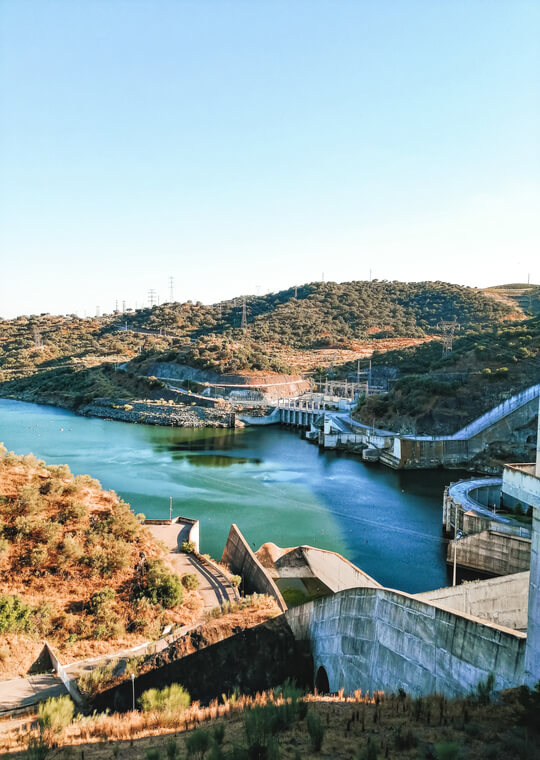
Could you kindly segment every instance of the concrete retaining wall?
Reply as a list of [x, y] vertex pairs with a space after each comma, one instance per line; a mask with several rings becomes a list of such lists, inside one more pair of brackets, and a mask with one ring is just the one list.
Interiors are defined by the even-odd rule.
[[232, 523], [221, 561], [228, 566], [232, 572], [241, 576], [243, 580], [243, 587], [245, 592], [250, 593], [256, 592], [270, 595], [274, 597], [281, 611], [287, 610], [287, 606], [281, 593], [272, 578], [256, 557], [237, 526]]
[[496, 689], [509, 688], [522, 682], [525, 645], [526, 638], [524, 634], [481, 622], [472, 617], [453, 613], [405, 594], [385, 589], [364, 588], [347, 590], [287, 611], [286, 617], [297, 639], [310, 643], [314, 664], [314, 674], [323, 666], [328, 676], [331, 692], [343, 688], [347, 694], [357, 689], [396, 692], [400, 687], [412, 695], [419, 696], [436, 692], [451, 696], [464, 695], [475, 689], [478, 682], [494, 673]]
[[446, 609], [463, 612], [513, 629], [522, 630], [527, 629], [527, 613], [529, 586], [529, 571], [475, 582], [470, 582], [453, 587], [449, 587], [414, 595], [419, 599], [427, 602], [431, 601]]
[[481, 452], [492, 442], [513, 440], [519, 430], [531, 422], [538, 413], [538, 396], [540, 385], [536, 385], [509, 399], [451, 436], [395, 436], [392, 449], [381, 453], [381, 462], [394, 468], [419, 469], [431, 468], [441, 466], [455, 467], [466, 463], [475, 455]]
[[[302, 644], [296, 641], [283, 614], [255, 627], [241, 632], [191, 654], [172, 660], [135, 679], [135, 695], [136, 701], [146, 689], [161, 688], [172, 683], [179, 683], [188, 691], [193, 701], [199, 700], [205, 703], [220, 697], [223, 693], [230, 694], [237, 688], [242, 693], [250, 694], [280, 685], [288, 678], [295, 679], [300, 686], [311, 687], [312, 660]], [[132, 688], [131, 679], [97, 695], [92, 701], [92, 707], [100, 711], [107, 709], [122, 711], [130, 710], [132, 706]]]
[[447, 563], [451, 564], [454, 560], [454, 545], [457, 549], [456, 565], [493, 575], [506, 575], [523, 572], [529, 570], [531, 553], [531, 540], [526, 538], [511, 535], [493, 530], [482, 531], [482, 532], [449, 542], [447, 550]]

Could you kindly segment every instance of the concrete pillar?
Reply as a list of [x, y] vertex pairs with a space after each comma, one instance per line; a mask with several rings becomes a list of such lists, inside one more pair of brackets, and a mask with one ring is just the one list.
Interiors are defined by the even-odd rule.
[[533, 513], [529, 594], [527, 638], [525, 657], [525, 682], [532, 687], [540, 680], [540, 507], [534, 506]]
[[536, 467], [535, 474], [536, 472], [536, 477], [540, 478], [540, 407], [539, 405], [538, 426], [537, 440], [536, 463]]

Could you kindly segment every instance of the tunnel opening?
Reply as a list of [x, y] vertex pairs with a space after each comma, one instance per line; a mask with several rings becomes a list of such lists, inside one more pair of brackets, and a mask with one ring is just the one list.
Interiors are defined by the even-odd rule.
[[328, 676], [325, 668], [322, 665], [318, 670], [316, 675], [315, 684], [316, 691], [320, 694], [330, 694], [330, 689]]

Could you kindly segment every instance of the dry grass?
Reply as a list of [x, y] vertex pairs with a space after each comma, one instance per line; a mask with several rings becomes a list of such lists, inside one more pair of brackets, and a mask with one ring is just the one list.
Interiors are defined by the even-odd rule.
[[[140, 554], [144, 553], [147, 559], [161, 559], [167, 564], [167, 552], [134, 517], [129, 508], [113, 491], [103, 491], [99, 483], [86, 476], [75, 478], [67, 468], [49, 468], [31, 455], [20, 457], [10, 454], [3, 456], [0, 449], [0, 534], [3, 544], [0, 554], [0, 595], [17, 595], [35, 610], [41, 606], [44, 611], [33, 618], [38, 624], [31, 629], [5, 631], [0, 637], [0, 677], [9, 678], [24, 674], [39, 654], [44, 636], [58, 649], [65, 662], [132, 647], [159, 636], [165, 624], [191, 625], [201, 617], [203, 604], [198, 591], [185, 592], [183, 603], [166, 611], [150, 603], [142, 605], [134, 600], [133, 591]], [[102, 618], [103, 633], [96, 637], [97, 619], [89, 616], [88, 603], [92, 595], [105, 586], [112, 588], [116, 594]], [[111, 562], [109, 570], [92, 564], [92, 553]], [[109, 519], [115, 521], [111, 531], [103, 530], [103, 524]]]
[[[273, 356], [285, 364], [290, 365], [297, 373], [310, 372], [321, 367], [328, 367], [333, 364], [337, 366], [360, 359], [370, 358], [374, 351], [384, 352], [422, 344], [433, 339], [433, 335], [420, 338], [391, 338], [349, 341], [346, 346], [339, 346], [319, 349], [301, 350], [276, 344], [271, 346], [270, 351]], [[383, 328], [372, 328], [376, 332]]]
[[[356, 758], [370, 740], [375, 744], [378, 758], [435, 757], [433, 746], [441, 742], [454, 742], [459, 746], [460, 756], [471, 760], [481, 760], [511, 757], [538, 758], [534, 737], [528, 740], [520, 726], [522, 711], [514, 694], [509, 693], [502, 702], [483, 706], [471, 700], [446, 700], [437, 694], [419, 701], [406, 696], [364, 695], [357, 691], [353, 697], [307, 695], [308, 711], [318, 715], [325, 730], [322, 750], [318, 757], [338, 760]], [[243, 697], [220, 704], [216, 701], [205, 707], [195, 703], [180, 716], [133, 712], [124, 714], [102, 715], [78, 719], [58, 736], [58, 746], [50, 756], [56, 758], [78, 758], [84, 756], [85, 760], [103, 760], [115, 757], [144, 758], [148, 749], [159, 749], [165, 758], [167, 742], [173, 735], [177, 740], [180, 757], [185, 757], [185, 741], [189, 731], [199, 727], [212, 728], [219, 722], [225, 725], [224, 750], [245, 742], [243, 712], [256, 705], [279, 704], [282, 698], [271, 691], [251, 697]], [[313, 757], [305, 720], [300, 720], [278, 735], [281, 760]], [[29, 721], [0, 736], [0, 751], [15, 753], [23, 751], [35, 729]], [[412, 747], [403, 747], [399, 737], [405, 733], [412, 737]]]

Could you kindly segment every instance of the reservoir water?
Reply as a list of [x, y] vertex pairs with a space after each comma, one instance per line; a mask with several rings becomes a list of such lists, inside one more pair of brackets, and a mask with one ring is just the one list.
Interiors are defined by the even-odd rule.
[[316, 446], [300, 439], [298, 433], [277, 427], [236, 429], [191, 429], [156, 427], [81, 417], [58, 408], [0, 399], [0, 441], [17, 453], [33, 453], [50, 464], [67, 463], [75, 474], [88, 473], [99, 480], [105, 489], [113, 489], [137, 511], [149, 517], [169, 517], [169, 496], [173, 497], [174, 513], [200, 519], [202, 551], [220, 558], [231, 522], [237, 523], [254, 550], [267, 540], [284, 547], [307, 544], [340, 552], [382, 584], [412, 593], [447, 585], [445, 547], [441, 538], [441, 508], [444, 485], [461, 477], [462, 473], [443, 471], [393, 471], [382, 466], [362, 463], [357, 457], [319, 451]]

